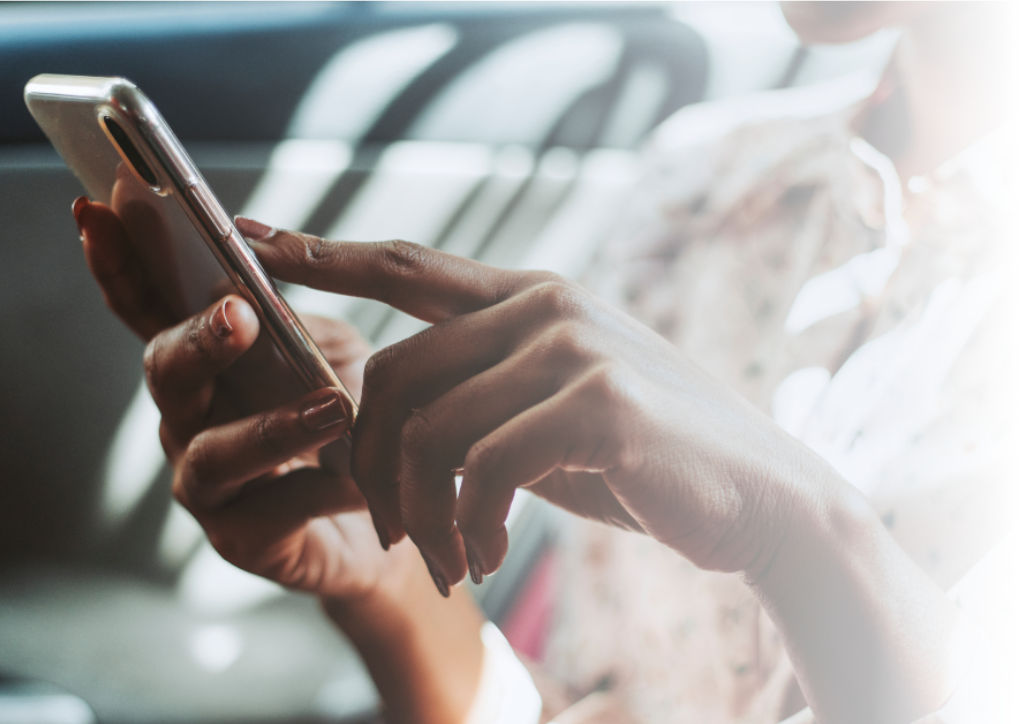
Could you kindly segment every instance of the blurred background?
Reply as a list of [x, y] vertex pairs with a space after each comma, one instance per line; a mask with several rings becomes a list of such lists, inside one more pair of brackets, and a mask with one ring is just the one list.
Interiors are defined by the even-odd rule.
[[[713, 3], [40, 3], [0, 2], [0, 453], [0, 722], [262, 722], [367, 721], [377, 711], [376, 695], [349, 644], [325, 621], [315, 603], [231, 568], [212, 551], [191, 518], [172, 502], [157, 433], [158, 416], [141, 382], [141, 344], [108, 313], [82, 259], [69, 204], [82, 190], [33, 122], [21, 98], [26, 80], [39, 73], [125, 76], [138, 84], [161, 110], [230, 212], [330, 237], [360, 240], [403, 238], [507, 267], [549, 269], [577, 278], [610, 228], [640, 173], [638, 149], [651, 129], [681, 107], [858, 74], [872, 89], [896, 39], [890, 30], [847, 45], [802, 47], [773, 2]], [[531, 499], [520, 498], [509, 521], [513, 548], [503, 570], [475, 592], [488, 615], [523, 653], [535, 660], [546, 620], [558, 518]], [[350, 319], [380, 348], [413, 333], [421, 326], [378, 304], [287, 288], [296, 309]]]

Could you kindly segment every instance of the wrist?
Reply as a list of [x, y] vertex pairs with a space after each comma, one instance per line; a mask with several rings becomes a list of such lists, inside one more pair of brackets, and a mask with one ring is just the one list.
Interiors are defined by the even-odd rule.
[[343, 598], [324, 597], [321, 602], [328, 615], [353, 643], [363, 659], [383, 701], [385, 721], [427, 724], [463, 721], [474, 699], [481, 673], [483, 650], [480, 633], [483, 618], [478, 608], [462, 588], [456, 588], [448, 600], [440, 596], [412, 543], [405, 541], [392, 548], [401, 558], [393, 563], [393, 573], [360, 595]]
[[787, 524], [766, 565], [756, 576], [744, 576], [780, 632], [806, 697], [819, 721], [907, 723], [936, 710], [951, 693], [958, 663], [950, 655], [960, 634], [960, 613], [891, 538], [870, 503], [831, 469], [808, 482], [793, 497]]
[[823, 462], [818, 460], [817, 469], [804, 472], [801, 479], [785, 487], [773, 515], [780, 523], [770, 528], [771, 536], [765, 544], [765, 552], [759, 555], [751, 566], [742, 571], [742, 576], [762, 600], [779, 602], [789, 595], [794, 595], [800, 586], [815, 578], [821, 566], [849, 564], [853, 551], [865, 546], [867, 540], [886, 534], [882, 524], [868, 501]]
[[386, 640], [390, 638], [405, 640], [416, 623], [411, 613], [402, 603], [398, 596], [381, 586], [374, 586], [364, 592], [348, 596], [325, 596], [320, 599], [325, 612], [358, 648], [368, 639]]

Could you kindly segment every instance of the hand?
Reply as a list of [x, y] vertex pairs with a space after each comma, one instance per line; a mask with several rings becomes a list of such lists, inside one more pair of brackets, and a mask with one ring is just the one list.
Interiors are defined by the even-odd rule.
[[[408, 540], [386, 552], [379, 544], [363, 499], [343, 462], [316, 451], [343, 435], [351, 421], [339, 393], [333, 389], [317, 390], [283, 406], [244, 418], [235, 412], [219, 375], [241, 358], [257, 339], [260, 324], [250, 306], [241, 297], [227, 296], [202, 313], [178, 324], [148, 279], [118, 217], [108, 208], [81, 198], [73, 206], [88, 262], [111, 310], [148, 343], [145, 360], [148, 384], [162, 414], [161, 439], [174, 468], [174, 495], [201, 523], [214, 547], [231, 563], [281, 584], [321, 596], [328, 615], [354, 642], [382, 695], [385, 721], [430, 724], [461, 721], [466, 717], [479, 683], [482, 669], [481, 612], [467, 595], [444, 601], [426, 576], [417, 549]], [[369, 347], [352, 327], [339, 322], [310, 317], [304, 323], [346, 387], [359, 390]]]
[[[420, 548], [440, 588], [461, 579], [467, 567], [476, 581], [499, 566], [508, 547], [504, 522], [516, 487], [524, 486], [573, 513], [651, 534], [704, 568], [761, 573], [802, 503], [808, 482], [831, 471], [752, 406], [704, 374], [668, 342], [565, 279], [547, 273], [502, 271], [403, 241], [374, 244], [330, 242], [299, 233], [268, 230], [243, 220], [239, 225], [268, 270], [280, 278], [320, 289], [378, 299], [435, 325], [420, 334], [376, 353], [367, 364], [362, 401], [354, 432], [353, 475], [394, 540], [407, 533]], [[463, 469], [463, 485], [455, 498], [454, 474]]]
[[[515, 488], [521, 485], [579, 515], [647, 532], [703, 568], [741, 572], [781, 633], [806, 697], [820, 722], [911, 722], [943, 705], [958, 680], [954, 641], [961, 639], [960, 613], [900, 549], [867, 502], [833, 470], [748, 403], [707, 376], [661, 338], [564, 279], [545, 273], [502, 271], [405, 242], [370, 244], [330, 242], [302, 234], [271, 230], [243, 220], [238, 223], [268, 270], [282, 279], [322, 289], [378, 299], [435, 325], [370, 357], [354, 433], [352, 472], [373, 510], [396, 539], [406, 531], [417, 544], [441, 590], [464, 575], [465, 556], [474, 580], [499, 566], [508, 546], [504, 522]], [[455, 497], [454, 474], [464, 471], [459, 497]]]
[[[82, 201], [75, 208], [87, 259], [111, 309], [148, 344], [144, 358], [148, 384], [162, 415], [161, 440], [174, 469], [173, 495], [198, 519], [217, 551], [235, 565], [286, 586], [342, 600], [362, 596], [394, 572], [398, 577], [411, 567], [404, 559], [414, 554], [405, 546], [388, 554], [382, 551], [365, 510], [366, 504], [347, 471], [318, 463], [317, 450], [340, 437], [351, 424], [346, 406], [334, 389], [317, 390], [278, 408], [239, 420], [218, 377], [255, 343], [260, 327], [254, 312], [242, 298], [228, 295], [204, 312], [178, 324], [148, 281], [118, 218], [107, 207]], [[359, 390], [369, 346], [348, 324], [308, 317], [305, 324], [346, 386]]]

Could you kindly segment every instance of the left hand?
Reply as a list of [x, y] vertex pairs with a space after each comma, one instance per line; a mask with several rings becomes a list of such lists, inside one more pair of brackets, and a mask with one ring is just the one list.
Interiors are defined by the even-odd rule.
[[[332, 390], [316, 391], [278, 408], [240, 419], [222, 388], [219, 375], [255, 343], [260, 327], [254, 312], [241, 297], [228, 296], [197, 315], [177, 324], [146, 275], [117, 216], [104, 205], [78, 201], [76, 214], [88, 263], [112, 311], [147, 343], [145, 365], [149, 387], [163, 417], [160, 430], [163, 446], [174, 468], [173, 494], [201, 524], [217, 551], [232, 564], [291, 588], [330, 598], [347, 599], [364, 595], [393, 577], [402, 580], [415, 553], [410, 545], [384, 553], [372, 528], [365, 502], [347, 471], [322, 465], [316, 455], [321, 446], [343, 435], [351, 421], [314, 429], [304, 424], [304, 410], [336, 393]], [[304, 323], [343, 383], [357, 392], [362, 386], [362, 368], [371, 350], [356, 330], [345, 323], [308, 316]], [[218, 333], [214, 318], [231, 329]]]
[[[202, 525], [216, 549], [231, 563], [281, 584], [318, 595], [331, 618], [355, 644], [383, 697], [385, 721], [412, 724], [441, 724], [464, 721], [479, 685], [482, 669], [481, 612], [463, 589], [447, 601], [435, 590], [416, 547], [408, 540], [385, 552], [379, 544], [362, 496], [341, 461], [319, 460], [317, 449], [344, 434], [351, 420], [319, 414], [307, 420], [305, 411], [340, 394], [331, 389], [317, 390], [283, 406], [244, 418], [235, 412], [221, 389], [220, 374], [255, 342], [260, 326], [250, 306], [238, 296], [226, 297], [201, 314], [177, 324], [144, 271], [117, 216], [104, 205], [89, 203], [83, 198], [74, 207], [87, 259], [111, 309], [147, 343], [148, 384], [163, 415], [161, 438], [175, 470], [174, 493]], [[306, 327], [345, 385], [358, 392], [369, 347], [354, 328], [341, 322], [306, 316]]]

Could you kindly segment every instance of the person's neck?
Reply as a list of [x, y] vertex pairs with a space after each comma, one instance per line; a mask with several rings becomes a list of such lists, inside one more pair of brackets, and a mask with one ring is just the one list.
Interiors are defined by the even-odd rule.
[[980, 139], [1005, 121], [1010, 109], [1012, 64], [1010, 22], [1012, 11], [1007, 3], [940, 3], [931, 11], [917, 16], [906, 27], [873, 102], [864, 106], [854, 125], [863, 138], [890, 157], [903, 179], [930, 172]]

